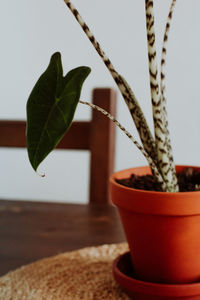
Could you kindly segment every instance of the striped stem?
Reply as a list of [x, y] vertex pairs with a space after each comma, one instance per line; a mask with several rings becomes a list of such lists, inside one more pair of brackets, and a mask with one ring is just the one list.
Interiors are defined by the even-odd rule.
[[153, 0], [145, 0], [146, 16], [147, 39], [148, 43], [149, 70], [150, 78], [151, 95], [152, 103], [155, 136], [156, 146], [158, 158], [158, 163], [160, 171], [165, 182], [167, 186], [167, 192], [176, 192], [178, 187], [174, 183], [174, 179], [173, 172], [170, 166], [170, 159], [168, 155], [168, 148], [166, 142], [165, 131], [164, 127], [162, 109], [162, 105], [158, 81], [158, 75], [156, 57], [155, 33], [154, 26], [154, 17], [153, 4]]
[[82, 18], [77, 10], [73, 5], [70, 0], [64, 0], [64, 1], [71, 11], [89, 39], [106, 66], [111, 74], [117, 85], [128, 107], [137, 129], [142, 142], [145, 149], [147, 153], [151, 156], [154, 161], [156, 161], [155, 141], [148, 126], [144, 115], [134, 94], [122, 76], [120, 76], [105, 53], [85, 22]]
[[78, 101], [82, 104], [84, 104], [100, 112], [106, 116], [108, 118], [119, 128], [123, 131], [126, 135], [136, 146], [142, 153], [148, 161], [149, 165], [153, 171], [153, 173], [157, 181], [160, 185], [163, 191], [166, 191], [166, 185], [164, 181], [157, 168], [157, 167], [152, 159], [145, 150], [134, 138], [110, 113], [98, 106], [88, 102], [79, 100], [81, 101]]
[[[136, 127], [139, 133], [139, 131], [142, 126], [142, 130], [140, 134], [140, 138], [144, 147], [145, 151], [149, 154], [155, 163], [156, 165], [157, 163], [157, 157], [155, 140], [153, 138], [150, 132], [148, 134], [147, 130], [148, 126], [145, 118], [143, 114], [140, 114], [140, 112], [138, 109], [139, 105], [135, 97], [135, 104], [136, 102], [135, 108], [134, 106], [130, 104], [129, 108], [131, 112], [131, 113], [138, 122], [135, 122]], [[136, 96], [134, 96], [133, 92], [125, 79], [120, 75], [121, 80], [123, 81], [126, 88], [132, 96], [133, 98]]]
[[165, 30], [163, 41], [161, 56], [161, 63], [160, 82], [161, 92], [162, 104], [163, 118], [165, 131], [166, 141], [168, 149], [168, 155], [170, 159], [170, 164], [173, 171], [173, 173], [174, 183], [177, 184], [177, 179], [172, 152], [170, 136], [168, 126], [167, 112], [166, 105], [166, 97], [165, 92], [166, 88], [165, 83], [166, 74], [165, 69], [166, 63], [167, 47], [166, 47], [168, 40], [171, 22], [173, 15], [174, 8], [176, 3], [176, 0], [172, 0], [172, 1], [169, 12], [166, 25]]

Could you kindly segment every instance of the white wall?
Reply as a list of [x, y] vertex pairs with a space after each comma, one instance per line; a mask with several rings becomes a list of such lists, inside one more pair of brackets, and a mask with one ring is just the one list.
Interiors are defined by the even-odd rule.
[[[25, 107], [28, 96], [36, 80], [46, 67], [53, 52], [58, 51], [62, 53], [63, 64], [65, 72], [74, 67], [81, 65], [88, 65], [93, 69], [84, 86], [81, 99], [90, 101], [90, 92], [93, 87], [115, 86], [113, 80], [72, 15], [62, 0], [36, 0], [32, 1], [26, 0], [1, 0], [0, 19], [0, 35], [1, 39], [0, 56], [0, 91], [1, 95], [0, 108], [0, 118], [25, 119]], [[195, 164], [200, 165], [199, 113], [200, 109], [200, 78], [199, 74], [200, 64], [200, 21], [199, 17], [200, 5], [199, 0], [182, 0], [177, 2], [168, 48], [167, 71], [167, 89], [169, 118], [175, 161], [179, 164]], [[145, 29], [144, 0], [121, 1], [113, 0], [73, 0], [75, 4], [118, 71], [126, 77], [138, 98], [152, 129], [150, 96], [148, 76], [147, 51]], [[88, 194], [87, 188], [88, 172], [87, 168], [89, 153], [73, 154], [69, 155], [62, 151], [56, 151], [40, 166], [40, 171], [46, 173], [46, 178], [41, 178], [33, 172], [28, 162], [26, 150], [13, 150], [1, 149], [0, 154], [0, 198], [31, 199], [86, 202]], [[116, 157], [116, 170], [133, 166], [146, 165], [145, 159], [123, 134], [117, 130]], [[158, 53], [160, 52], [163, 30], [171, 0], [155, 0], [155, 5]], [[123, 99], [118, 96], [118, 118], [133, 134], [137, 135]], [[76, 115], [76, 119], [87, 119], [91, 116], [89, 109], [80, 105]], [[77, 179], [79, 183], [77, 188]]]

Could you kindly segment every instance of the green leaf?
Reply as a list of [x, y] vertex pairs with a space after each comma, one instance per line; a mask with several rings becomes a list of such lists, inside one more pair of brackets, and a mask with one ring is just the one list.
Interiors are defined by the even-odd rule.
[[90, 73], [90, 68], [84, 66], [73, 69], [63, 78], [63, 72], [61, 58], [61, 54], [57, 52], [52, 55], [49, 65], [45, 72], [40, 77], [33, 89], [29, 97], [27, 104], [27, 123], [26, 134], [28, 155], [31, 164], [35, 171], [36, 171], [39, 165], [44, 159], [57, 145], [71, 125], [77, 105], [79, 101], [82, 85], [84, 81]]

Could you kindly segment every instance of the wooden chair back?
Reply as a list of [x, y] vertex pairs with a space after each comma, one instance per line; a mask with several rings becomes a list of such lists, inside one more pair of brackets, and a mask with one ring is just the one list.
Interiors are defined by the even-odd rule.
[[[114, 155], [115, 129], [113, 123], [99, 112], [95, 110], [92, 110], [92, 117], [90, 121], [77, 121], [73, 122], [71, 127], [59, 144], [56, 148], [63, 149], [88, 150], [91, 152], [90, 165], [90, 184], [89, 203], [110, 203], [109, 194], [108, 179], [113, 171], [114, 163]], [[6, 120], [0, 120], [0, 147], [26, 147], [26, 140], [25, 138], [26, 122], [24, 121]], [[98, 105], [108, 111], [115, 116], [116, 112], [116, 94], [114, 90], [109, 88], [94, 88], [92, 95], [92, 100], [93, 104]]]

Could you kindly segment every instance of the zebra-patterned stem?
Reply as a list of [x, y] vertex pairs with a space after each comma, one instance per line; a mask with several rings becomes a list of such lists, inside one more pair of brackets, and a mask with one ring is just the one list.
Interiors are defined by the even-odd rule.
[[161, 64], [160, 81], [162, 104], [163, 118], [165, 131], [166, 141], [168, 149], [168, 155], [170, 159], [170, 164], [173, 171], [173, 173], [174, 183], [178, 185], [177, 180], [177, 179], [172, 152], [170, 136], [168, 126], [167, 114], [166, 103], [166, 97], [165, 92], [166, 88], [165, 83], [166, 74], [165, 69], [166, 63], [167, 47], [166, 47], [168, 40], [171, 22], [173, 15], [174, 8], [176, 3], [176, 0], [172, 0], [172, 1], [169, 12], [166, 25], [165, 27], [165, 31], [163, 41], [161, 56]]
[[146, 120], [137, 100], [134, 94], [128, 86], [124, 79], [117, 73], [110, 60], [102, 49], [100, 45], [94, 36], [85, 22], [82, 18], [77, 10], [73, 5], [70, 0], [64, 0], [64, 1], [71, 11], [89, 39], [106, 66], [110, 72], [118, 87], [128, 107], [137, 129], [142, 142], [145, 149], [150, 156], [155, 160], [155, 149], [154, 145], [155, 145], [154, 139], [147, 124]]
[[136, 146], [142, 153], [144, 155], [148, 162], [158, 183], [159, 183], [162, 189], [162, 191], [166, 191], [166, 185], [162, 177], [157, 168], [157, 167], [152, 159], [145, 150], [134, 138], [110, 113], [98, 106], [88, 102], [80, 100], [79, 103], [84, 104], [100, 112], [107, 117], [118, 127], [123, 131], [126, 135]]
[[[143, 114], [141, 115], [139, 110], [138, 109], [139, 105], [137, 101], [138, 100], [135, 100], [136, 106], [135, 104], [135, 108], [133, 105], [129, 104], [129, 108], [132, 114], [133, 116], [134, 114], [134, 119], [138, 119], [137, 120], [135, 123], [136, 127], [138, 131], [142, 128], [140, 136], [141, 140], [145, 150], [153, 160], [156, 165], [157, 163], [157, 157], [155, 141], [151, 134], [151, 132], [147, 132], [148, 124], [147, 126], [146, 120]], [[123, 81], [126, 88], [132, 96], [132, 97], [136, 99], [129, 85], [125, 79], [120, 75], [121, 80]]]
[[[165, 80], [166, 74], [165, 70], [166, 62], [166, 58], [167, 50], [166, 46], [168, 41], [169, 34], [171, 22], [173, 15], [174, 8], [176, 3], [176, 0], [172, 0], [171, 7], [170, 5], [170, 10], [168, 15], [167, 22], [165, 27], [165, 31], [163, 41], [161, 56], [161, 69], [160, 78], [161, 92], [164, 99], [162, 103], [164, 107], [166, 103], [165, 92]], [[165, 114], [166, 112], [166, 106], [165, 108]]]
[[177, 192], [177, 186], [174, 182], [174, 177], [173, 172], [170, 165], [170, 159], [168, 155], [168, 149], [165, 136], [165, 131], [163, 122], [162, 109], [162, 105], [158, 81], [158, 75], [156, 57], [155, 33], [154, 26], [154, 17], [153, 4], [153, 0], [145, 0], [146, 16], [147, 39], [148, 43], [149, 68], [152, 105], [153, 112], [154, 126], [156, 146], [158, 158], [158, 166], [163, 178], [166, 183], [167, 187], [167, 191], [172, 192]]

